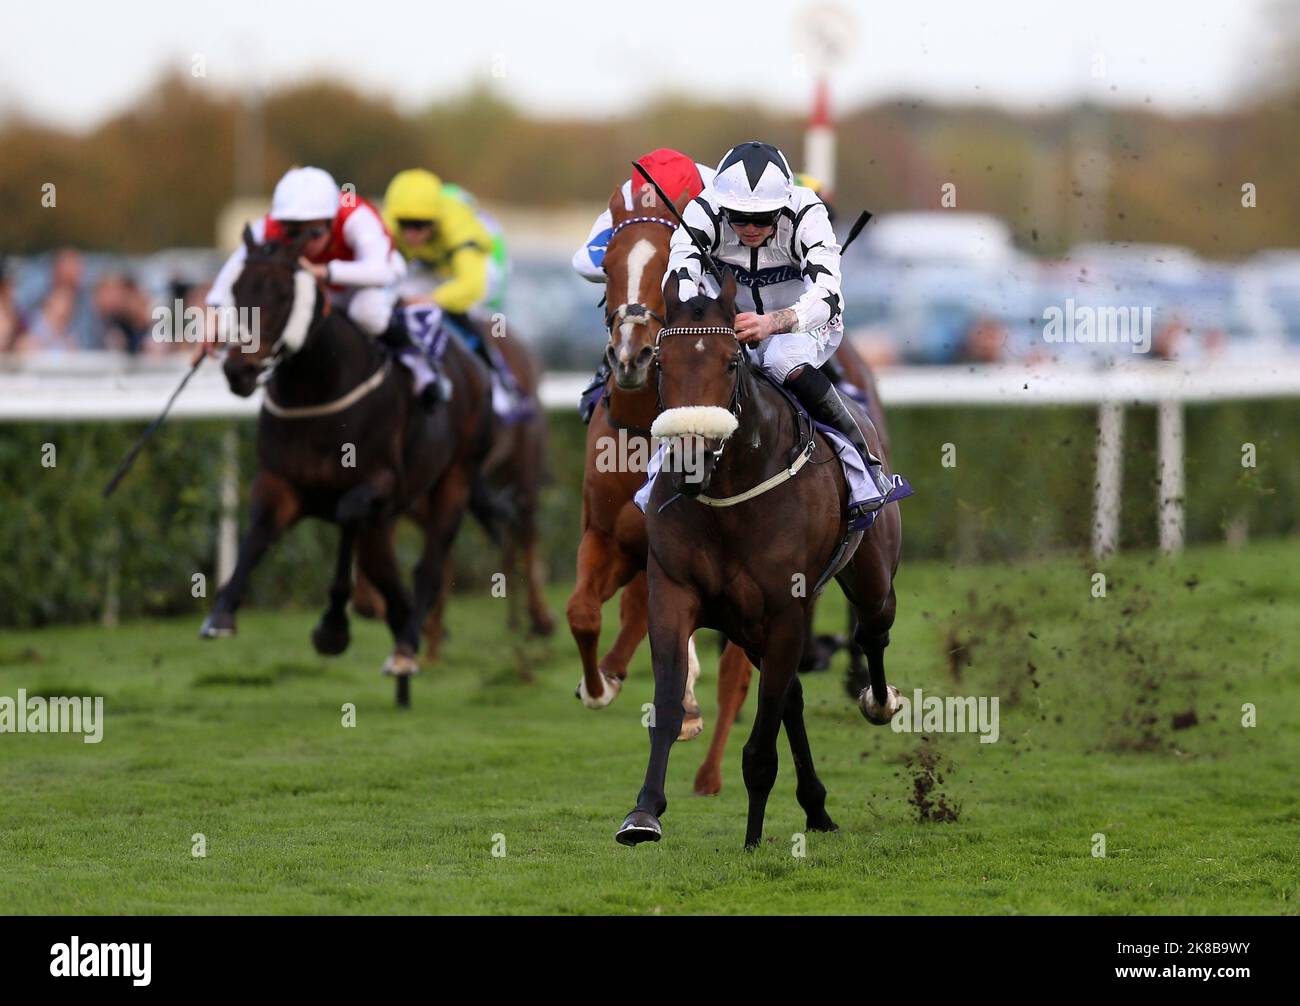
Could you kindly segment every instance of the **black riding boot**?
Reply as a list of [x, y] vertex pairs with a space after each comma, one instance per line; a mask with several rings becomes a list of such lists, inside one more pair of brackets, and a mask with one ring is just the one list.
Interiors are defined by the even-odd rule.
[[377, 341], [395, 353], [399, 353], [412, 345], [403, 312], [399, 310], [394, 312], [386, 329], [376, 337]]
[[[837, 430], [858, 450], [880, 495], [879, 499], [866, 502], [859, 507], [864, 515], [880, 508], [894, 486], [891, 478], [884, 473], [882, 461], [874, 456], [856, 419], [846, 406], [827, 376], [819, 369], [810, 365], [799, 367], [796, 376], [788, 377], [785, 384], [807, 408], [812, 418]], [[861, 516], [852, 512], [849, 517]]]

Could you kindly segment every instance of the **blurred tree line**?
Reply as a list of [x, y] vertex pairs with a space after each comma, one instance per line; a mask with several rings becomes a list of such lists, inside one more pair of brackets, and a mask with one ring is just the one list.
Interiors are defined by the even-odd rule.
[[[483, 84], [414, 113], [403, 113], [392, 102], [335, 83], [311, 82], [275, 89], [254, 104], [182, 75], [165, 75], [137, 105], [84, 134], [53, 130], [19, 116], [0, 123], [0, 203], [7, 211], [0, 252], [33, 253], [68, 243], [90, 249], [138, 252], [173, 246], [212, 244], [216, 216], [232, 196], [267, 194], [283, 170], [296, 163], [320, 164], [364, 194], [378, 195], [397, 169], [426, 165], [488, 200], [537, 206], [603, 202], [629, 172], [629, 160], [650, 148], [669, 145], [711, 164], [735, 141], [760, 136], [783, 146], [797, 166], [802, 150], [803, 119], [747, 105], [724, 105], [671, 95], [618, 119], [539, 119], [522, 113]], [[1089, 107], [1025, 114], [983, 106], [953, 107], [905, 99], [856, 108], [840, 114], [837, 201], [847, 213], [939, 208], [944, 183], [955, 184], [958, 210], [992, 212], [1007, 220], [1024, 248], [1052, 254], [1083, 238], [1183, 244], [1211, 257], [1230, 258], [1294, 242], [1300, 227], [1300, 200], [1292, 198], [1294, 161], [1300, 150], [1300, 83], [1294, 80], [1257, 92], [1248, 105], [1224, 114], [1175, 117], [1150, 110]], [[1083, 156], [1103, 163], [1103, 185], [1083, 181]], [[1253, 184], [1257, 208], [1243, 208], [1243, 186]], [[45, 184], [54, 183], [56, 206], [42, 205]]]

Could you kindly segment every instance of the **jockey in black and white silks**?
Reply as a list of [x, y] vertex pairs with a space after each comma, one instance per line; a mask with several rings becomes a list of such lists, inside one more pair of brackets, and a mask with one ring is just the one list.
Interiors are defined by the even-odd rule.
[[858, 507], [866, 514], [883, 505], [894, 485], [870, 450], [859, 422], [845, 405], [828, 377], [819, 368], [833, 356], [843, 336], [840, 248], [823, 203], [813, 190], [793, 183], [793, 174], [783, 153], [771, 144], [751, 140], [730, 149], [720, 162], [712, 182], [688, 204], [683, 216], [687, 228], [674, 231], [665, 283], [676, 282], [682, 302], [703, 292], [717, 297], [717, 285], [706, 271], [692, 234], [718, 264], [732, 268], [737, 280], [737, 339], [752, 346], [762, 369], [798, 397], [814, 418], [842, 433], [862, 455], [878, 495]]

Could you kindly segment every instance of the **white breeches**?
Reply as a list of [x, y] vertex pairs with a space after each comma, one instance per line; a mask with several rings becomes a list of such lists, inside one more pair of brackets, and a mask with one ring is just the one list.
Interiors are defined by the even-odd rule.
[[809, 364], [818, 368], [828, 361], [837, 349], [843, 337], [843, 326], [822, 326], [811, 331], [784, 333], [771, 336], [759, 343], [757, 349], [758, 358], [761, 368], [780, 383], [784, 382], [791, 372], [799, 366]]

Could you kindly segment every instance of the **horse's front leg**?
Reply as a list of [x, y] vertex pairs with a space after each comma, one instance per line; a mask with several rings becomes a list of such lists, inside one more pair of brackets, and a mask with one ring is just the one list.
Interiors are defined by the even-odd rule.
[[430, 613], [436, 613], [436, 638], [429, 637], [429, 649], [436, 656], [442, 630], [442, 617], [449, 580], [446, 561], [467, 509], [474, 475], [464, 467], [459, 465], [449, 469], [431, 493], [426, 517], [422, 522], [425, 539], [421, 557], [415, 569], [415, 598], [408, 635], [413, 640], [418, 640], [421, 630], [427, 629]]
[[336, 655], [346, 651], [350, 641], [349, 625], [346, 608], [352, 589], [352, 569], [356, 527], [348, 523], [340, 528], [340, 539], [333, 581], [330, 586], [328, 607], [311, 634], [312, 643], [317, 652], [324, 655]]
[[615, 676], [621, 679], [626, 679], [628, 667], [638, 647], [648, 632], [648, 605], [646, 576], [644, 571], [636, 571], [622, 588], [619, 598], [619, 631], [614, 643], [600, 662], [600, 670], [606, 677]]
[[658, 841], [663, 834], [659, 819], [668, 807], [664, 790], [670, 748], [679, 736], [684, 718], [683, 702], [689, 668], [689, 646], [699, 608], [699, 598], [688, 589], [666, 581], [652, 564], [649, 574], [650, 594], [650, 641], [655, 683], [654, 707], [650, 724], [650, 753], [645, 779], [634, 810], [629, 814], [616, 834], [616, 839], [624, 845], [635, 845], [645, 841]]
[[578, 550], [577, 581], [566, 608], [567, 619], [581, 659], [584, 674], [574, 693], [587, 708], [598, 709], [608, 705], [618, 696], [624, 678], [605, 671], [597, 661], [602, 605], [633, 576], [636, 570], [631, 560], [613, 539], [589, 527], [584, 532]]
[[357, 541], [358, 560], [361, 570], [384, 598], [385, 619], [394, 638], [394, 652], [384, 664], [383, 671], [396, 677], [397, 705], [404, 707], [410, 704], [409, 680], [419, 669], [416, 653], [419, 644], [418, 623], [413, 633], [411, 629], [412, 603], [402, 581], [392, 540], [392, 524], [365, 524], [358, 530]]
[[236, 631], [235, 613], [241, 603], [251, 573], [270, 545], [300, 516], [301, 504], [295, 491], [284, 479], [260, 470], [252, 485], [249, 530], [241, 541], [236, 566], [230, 578], [220, 589], [214, 600], [212, 610], [200, 629], [200, 637], [208, 639], [234, 635]]

